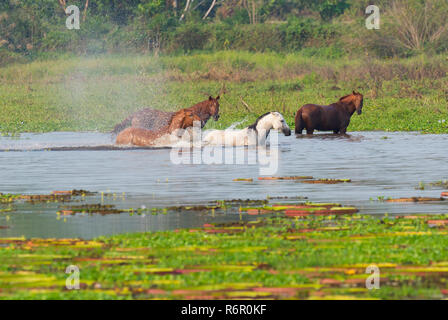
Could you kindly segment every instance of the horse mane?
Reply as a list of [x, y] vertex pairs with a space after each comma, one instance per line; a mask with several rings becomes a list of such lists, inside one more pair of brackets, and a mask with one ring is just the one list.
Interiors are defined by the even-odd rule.
[[363, 96], [358, 92], [353, 91], [353, 93], [351, 93], [340, 98], [339, 97], [339, 102], [343, 102], [341, 101], [347, 98], [350, 97], [352, 97], [353, 98], [360, 95]]
[[202, 101], [188, 108], [185, 109], [196, 109], [198, 107], [202, 107], [204, 105], [208, 104], [209, 101], [212, 101], [208, 99], [203, 101]]
[[258, 117], [252, 125], [248, 126], [248, 129], [251, 129], [256, 130], [256, 128], [258, 124], [259, 121], [266, 116], [272, 112], [268, 112]]
[[350, 96], [354, 96], [354, 94], [352, 93], [347, 95], [346, 95], [340, 98], [339, 97], [339, 101], [343, 102], [341, 101], [343, 100]]
[[199, 102], [194, 105], [187, 108], [184, 109], [187, 109], [195, 110], [202, 107], [209, 104], [218, 100], [218, 99], [211, 97], [211, 100], [210, 98], [203, 101]]

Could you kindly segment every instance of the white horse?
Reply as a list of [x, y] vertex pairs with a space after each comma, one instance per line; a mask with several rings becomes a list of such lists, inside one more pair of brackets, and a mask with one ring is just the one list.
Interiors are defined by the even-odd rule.
[[228, 130], [214, 130], [207, 133], [204, 139], [204, 143], [207, 145], [241, 146], [254, 145], [264, 145], [271, 129], [277, 130], [283, 132], [285, 136], [291, 136], [291, 131], [289, 127], [286, 123], [281, 113], [274, 111], [261, 115], [252, 125], [240, 130], [226, 129]]

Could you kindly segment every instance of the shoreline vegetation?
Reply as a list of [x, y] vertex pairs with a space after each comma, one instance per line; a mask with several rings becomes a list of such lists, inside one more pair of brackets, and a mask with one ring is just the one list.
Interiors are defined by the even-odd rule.
[[[266, 207], [271, 211], [252, 209], [246, 205], [242, 211], [251, 214], [260, 214], [256, 220], [226, 224], [207, 224], [201, 227], [169, 231], [124, 234], [100, 237], [92, 240], [73, 239], [1, 238], [0, 243], [0, 299], [339, 299], [445, 299], [448, 295], [445, 278], [448, 269], [447, 236], [447, 215], [374, 216], [355, 214], [344, 214], [338, 204], [326, 204], [312, 203], [296, 205], [290, 203], [284, 207], [278, 206]], [[76, 265], [80, 271], [79, 290], [66, 290], [67, 265]], [[380, 289], [366, 289], [366, 282], [374, 283], [367, 268], [373, 265], [380, 269]]]
[[382, 130], [387, 131], [419, 131], [427, 133], [448, 133], [448, 2], [444, 0], [384, 0], [377, 4], [380, 11], [380, 29], [366, 29], [366, 2], [362, 0], [293, 0], [201, 1], [194, 5], [188, 0], [159, 1], [149, 0], [108, 0], [96, 1], [74, 0], [70, 3], [79, 7], [81, 13], [80, 30], [66, 28], [65, 1], [42, 0], [30, 1], [7, 0], [0, 4], [0, 131], [6, 134], [25, 132], [75, 131], [89, 130], [108, 131], [134, 111], [147, 107], [171, 111], [191, 106], [211, 95], [222, 94], [220, 122], [208, 122], [207, 128], [225, 128], [233, 123], [246, 119], [241, 125], [249, 123], [265, 112], [275, 110], [283, 113], [289, 125], [293, 126], [293, 114], [305, 103], [328, 104], [355, 90], [364, 94], [365, 104], [363, 115], [353, 117], [348, 131]]
[[324, 57], [310, 56], [301, 51], [294, 53], [259, 53], [244, 51], [220, 51], [211, 53], [196, 53], [188, 55], [102, 55], [85, 57], [65, 56], [55, 59], [35, 61], [23, 64], [14, 64], [0, 68], [0, 132], [6, 134], [26, 132], [77, 131], [98, 131], [107, 132], [131, 113], [145, 107], [172, 111], [190, 106], [211, 95], [221, 94], [220, 109], [221, 117], [218, 122], [209, 121], [206, 128], [225, 128], [236, 122], [243, 120], [241, 126], [246, 125], [265, 112], [275, 110], [281, 112], [290, 126], [294, 126], [294, 113], [305, 103], [330, 104], [353, 90], [361, 91], [365, 99], [363, 114], [352, 118], [349, 131], [381, 130], [386, 131], [420, 131], [426, 133], [448, 133], [448, 58], [444, 55], [422, 55], [406, 58], [378, 59], [367, 56], [355, 58], [345, 57], [330, 60]]
[[[235, 214], [235, 222], [219, 223], [207, 223], [200, 226], [166, 231], [127, 233], [89, 239], [4, 237], [0, 238], [0, 299], [246, 299], [446, 299], [448, 295], [445, 278], [448, 271], [448, 253], [445, 249], [448, 244], [448, 214], [367, 215], [360, 213], [358, 208], [347, 204], [310, 202], [300, 197], [269, 197], [261, 200], [240, 199], [212, 201], [206, 205], [140, 209], [120, 210], [137, 219], [145, 214], [166, 215], [181, 210], [186, 214], [193, 211], [207, 215]], [[111, 205], [64, 205], [66, 201], [78, 201], [98, 194], [84, 190], [66, 191], [55, 191], [47, 195], [0, 194], [2, 204], [9, 207], [2, 214], [13, 215], [15, 203], [24, 201], [34, 204], [53, 202], [62, 203], [56, 219], [74, 216], [117, 214]], [[75, 286], [74, 280], [66, 272], [68, 266], [79, 271], [79, 290], [68, 290], [67, 285]], [[422, 198], [422, 201], [444, 201], [444, 198]], [[9, 228], [8, 218], [5, 225], [0, 225], [0, 230]], [[377, 270], [378, 280], [373, 279], [372, 270]], [[400, 200], [415, 201], [411, 198]]]

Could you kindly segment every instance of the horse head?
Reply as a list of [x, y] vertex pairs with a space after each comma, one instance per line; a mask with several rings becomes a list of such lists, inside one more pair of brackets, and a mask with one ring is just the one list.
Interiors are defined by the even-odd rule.
[[174, 114], [169, 127], [169, 132], [172, 132], [177, 130], [178, 129], [186, 129], [190, 127], [193, 127], [195, 121], [201, 122], [201, 118], [197, 115], [191, 111], [190, 111], [183, 109]]
[[272, 124], [272, 128], [275, 130], [281, 131], [285, 136], [289, 136], [291, 135], [291, 131], [284, 118], [282, 114], [278, 112], [271, 112], [271, 114], [273, 117]]
[[210, 95], [208, 100], [209, 104], [209, 111], [211, 116], [213, 117], [214, 121], [217, 121], [219, 118], [219, 101], [220, 97], [219, 95], [215, 98], [214, 98], [211, 96]]
[[363, 96], [361, 93], [353, 91], [352, 94], [347, 95], [340, 98], [339, 100], [344, 103], [351, 104], [354, 106], [357, 113], [359, 116], [362, 112], [363, 104]]
[[254, 129], [258, 132], [266, 132], [266, 137], [269, 133], [269, 130], [274, 129], [282, 132], [286, 136], [291, 136], [291, 131], [289, 127], [286, 123], [282, 114], [276, 111], [272, 111], [274, 112], [269, 112], [262, 115], [255, 121], [256, 122], [247, 128]]
[[353, 93], [351, 93], [355, 96], [354, 101], [354, 102], [356, 109], [356, 110], [359, 116], [362, 112], [363, 104], [363, 95], [361, 93], [353, 91]]

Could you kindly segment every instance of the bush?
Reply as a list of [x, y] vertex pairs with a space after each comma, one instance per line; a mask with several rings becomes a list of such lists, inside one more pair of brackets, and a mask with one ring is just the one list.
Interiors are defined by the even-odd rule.
[[210, 37], [211, 33], [207, 30], [206, 26], [199, 23], [193, 22], [189, 22], [182, 25], [176, 29], [171, 39], [170, 44], [169, 51], [178, 51], [189, 52], [193, 50], [200, 50], [204, 48]]
[[380, 30], [370, 30], [361, 32], [361, 37], [363, 45], [369, 50], [381, 57], [403, 56], [409, 56], [426, 52], [442, 52], [447, 49], [448, 35], [448, 22], [446, 18], [448, 15], [448, 2], [445, 0], [429, 0], [425, 1], [413, 0], [395, 0], [382, 16]]
[[300, 19], [293, 17], [288, 22], [285, 29], [285, 39], [287, 48], [295, 50], [303, 48], [307, 43], [311, 41], [317, 44], [321, 45], [326, 42], [336, 37], [337, 33], [336, 28], [332, 25], [323, 23], [317, 20], [308, 18], [304, 19]]

